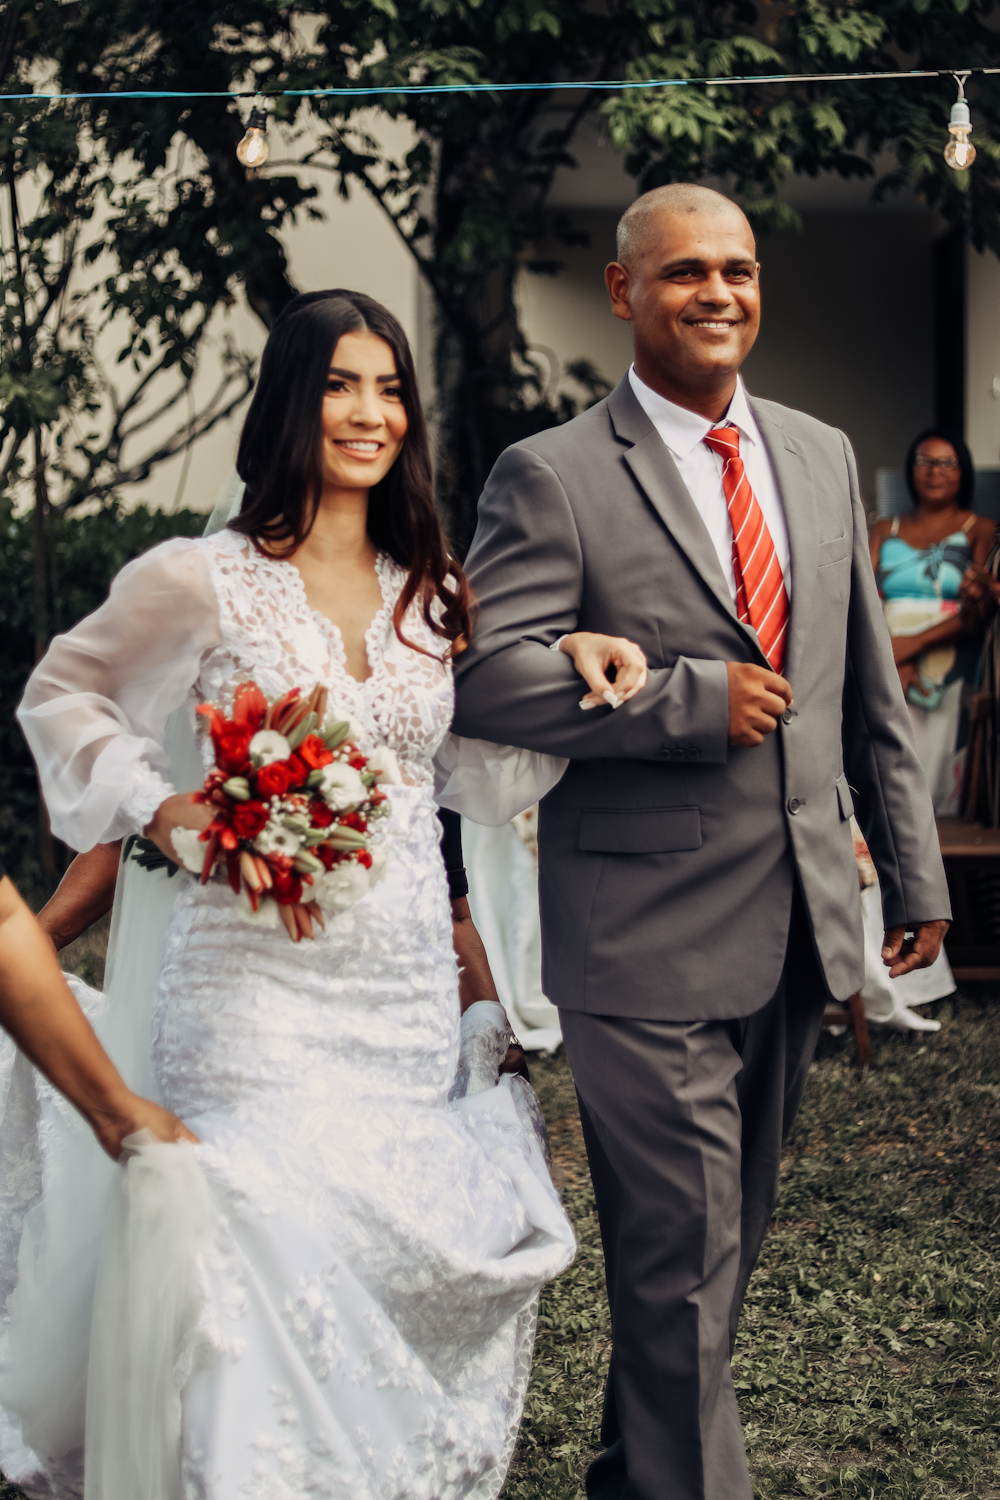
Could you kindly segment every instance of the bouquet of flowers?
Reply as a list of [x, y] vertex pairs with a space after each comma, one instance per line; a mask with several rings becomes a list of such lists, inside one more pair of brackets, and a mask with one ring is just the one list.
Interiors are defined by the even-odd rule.
[[179, 861], [206, 883], [217, 866], [224, 866], [232, 890], [242, 898], [248, 919], [277, 923], [279, 906], [315, 902], [323, 912], [347, 911], [384, 873], [387, 855], [373, 839], [378, 823], [390, 811], [383, 785], [399, 779], [394, 755], [384, 747], [367, 757], [358, 750], [351, 720], [327, 719], [327, 691], [319, 686], [305, 699], [297, 688], [271, 703], [253, 680], [237, 687], [230, 716], [214, 703], [199, 704], [197, 712], [206, 718], [216, 764], [193, 799], [214, 809], [213, 821], [203, 833], [178, 827], [170, 835]]

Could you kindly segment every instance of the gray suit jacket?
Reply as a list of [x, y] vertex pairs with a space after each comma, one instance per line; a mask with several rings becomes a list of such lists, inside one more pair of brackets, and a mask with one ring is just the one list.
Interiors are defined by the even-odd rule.
[[[844, 999], [864, 983], [862, 918], [849, 824], [853, 803], [881, 877], [886, 924], [947, 917], [950, 908], [928, 792], [917, 760], [874, 580], [853, 454], [844, 435], [804, 414], [759, 399], [751, 402], [780, 486], [792, 553], [792, 610], [785, 668], [795, 699], [778, 730], [755, 749], [729, 747], [726, 661], [766, 663], [753, 631], [738, 622], [714, 546], [676, 467], [625, 379], [610, 397], [574, 420], [515, 445], [500, 457], [487, 482], [467, 566], [481, 608], [471, 647], [458, 659], [455, 732], [566, 756], [572, 764], [542, 805], [538, 826], [545, 993], [564, 1009], [677, 1021], [748, 1015], [771, 998], [783, 968], [795, 872], [800, 879], [830, 993]], [[560, 635], [577, 629], [605, 632], [638, 642], [650, 662], [648, 685], [622, 708], [582, 712], [577, 705], [585, 687], [567, 656], [547, 649]]]

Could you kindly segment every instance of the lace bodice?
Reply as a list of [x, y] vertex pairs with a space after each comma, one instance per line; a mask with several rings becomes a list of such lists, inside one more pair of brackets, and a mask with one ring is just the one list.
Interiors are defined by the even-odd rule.
[[452, 679], [444, 642], [430, 631], [417, 604], [408, 610], [403, 631], [419, 650], [403, 645], [394, 629], [391, 616], [407, 575], [383, 553], [376, 563], [383, 602], [364, 637], [371, 674], [363, 683], [350, 676], [338, 627], [309, 606], [301, 576], [293, 563], [260, 555], [247, 538], [227, 530], [207, 539], [168, 541], [127, 566], [114, 581], [107, 603], [54, 643], [30, 680], [18, 715], [39, 765], [54, 831], [74, 848], [85, 849], [142, 828], [172, 790], [163, 734], [171, 711], [207, 699], [225, 699], [240, 681], [253, 677], [269, 698], [298, 686], [307, 694], [317, 682], [328, 688], [331, 713], [352, 718], [362, 751], [386, 744], [398, 757], [404, 781], [430, 786], [432, 758], [447, 733], [453, 710]]

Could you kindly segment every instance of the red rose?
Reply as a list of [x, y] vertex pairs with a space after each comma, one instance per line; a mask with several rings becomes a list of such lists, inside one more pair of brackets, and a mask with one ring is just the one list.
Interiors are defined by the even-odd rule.
[[370, 870], [373, 863], [373, 856], [367, 851], [359, 851], [356, 857], [358, 862], [365, 868]]
[[334, 813], [323, 801], [313, 800], [309, 806], [309, 814], [312, 825], [319, 828], [329, 827], [334, 821]]
[[317, 734], [308, 734], [296, 751], [310, 769], [319, 769], [333, 761], [333, 754], [328, 748], [323, 740]]
[[322, 862], [328, 872], [343, 860], [344, 856], [340, 851], [335, 851], [327, 844], [321, 844], [312, 850]]
[[281, 904], [296, 904], [302, 900], [303, 883], [301, 878], [296, 871], [274, 869], [272, 865], [272, 875], [273, 885], [271, 895]]
[[311, 769], [301, 757], [297, 750], [288, 756], [286, 762], [292, 774], [292, 785], [298, 787], [304, 786], [310, 773]]
[[262, 799], [269, 800], [273, 797], [283, 795], [293, 783], [293, 775], [285, 761], [276, 761], [257, 770], [254, 778], [256, 794]]
[[249, 730], [242, 728], [227, 726], [225, 730], [214, 737], [217, 767], [232, 776], [242, 774], [249, 768], [249, 747], [252, 736]]
[[367, 764], [367, 757], [357, 751], [348, 758], [348, 764], [358, 771], [363, 771]]
[[262, 831], [269, 818], [269, 810], [261, 801], [250, 801], [236, 804], [231, 811], [232, 822], [238, 836], [243, 839], [252, 840]]
[[339, 821], [342, 825], [363, 833], [367, 831], [367, 820], [362, 814], [356, 811], [352, 811], [341, 815]]

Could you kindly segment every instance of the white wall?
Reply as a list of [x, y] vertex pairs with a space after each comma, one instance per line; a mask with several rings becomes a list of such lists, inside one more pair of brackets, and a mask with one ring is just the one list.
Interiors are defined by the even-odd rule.
[[967, 253], [966, 438], [977, 467], [995, 466], [1000, 454], [1000, 261], [990, 252], [980, 255], [970, 248]]

